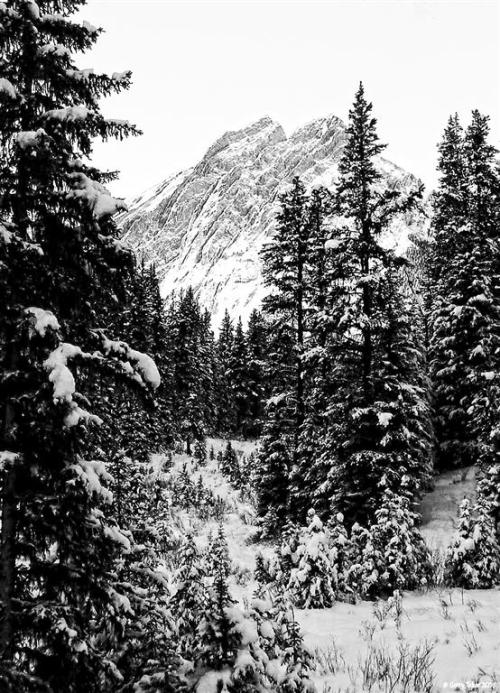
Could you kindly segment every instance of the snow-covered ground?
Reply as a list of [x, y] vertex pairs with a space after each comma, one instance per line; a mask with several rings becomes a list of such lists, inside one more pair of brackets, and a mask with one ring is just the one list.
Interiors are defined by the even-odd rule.
[[[404, 593], [398, 602], [360, 602], [354, 605], [339, 602], [327, 610], [296, 610], [296, 617], [301, 626], [306, 644], [315, 654], [317, 668], [314, 676], [318, 693], [396, 692], [456, 690], [500, 690], [500, 590], [464, 590], [432, 589], [422, 592]], [[252, 576], [257, 552], [270, 555], [274, 547], [250, 541], [255, 531], [253, 509], [250, 503], [242, 501], [238, 493], [219, 472], [216, 461], [211, 461], [203, 468], [193, 469], [193, 481], [201, 474], [205, 485], [226, 500], [228, 509], [223, 521], [231, 557], [235, 567], [231, 587], [232, 595], [241, 601], [251, 597], [256, 585]], [[474, 487], [474, 469], [448, 473], [437, 478], [434, 490], [424, 498], [421, 507], [423, 519], [422, 531], [432, 549], [443, 550], [452, 538], [458, 505], [465, 496], [472, 497]], [[217, 521], [198, 522], [194, 514], [186, 513], [182, 521], [196, 532], [200, 545], [206, 545], [208, 535], [217, 529]], [[247, 457], [255, 448], [254, 442], [232, 441], [234, 449]], [[180, 470], [184, 463], [190, 464], [190, 455], [174, 455], [174, 470]], [[206, 442], [216, 453], [225, 447], [225, 440], [211, 439]]]
[[444, 473], [436, 478], [434, 489], [423, 498], [420, 509], [422, 516], [422, 525], [421, 530], [430, 548], [443, 550], [448, 546], [455, 530], [459, 504], [465, 498], [473, 499], [475, 491], [475, 467], [468, 467], [463, 469]]

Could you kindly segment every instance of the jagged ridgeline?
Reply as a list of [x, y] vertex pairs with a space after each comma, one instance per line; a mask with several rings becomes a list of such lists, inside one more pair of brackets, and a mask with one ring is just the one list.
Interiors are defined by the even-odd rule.
[[[266, 117], [241, 130], [227, 133], [211, 146], [201, 161], [192, 168], [171, 177], [134, 199], [129, 205], [129, 212], [120, 219], [124, 242], [157, 267], [163, 294], [192, 286], [203, 305], [210, 310], [214, 325], [220, 325], [226, 307], [234, 317], [241, 315], [245, 323], [253, 308], [258, 308], [265, 293], [261, 275], [260, 250], [274, 233], [279, 204], [279, 196], [290, 184], [294, 176], [299, 176], [308, 189], [323, 186], [331, 189], [338, 178], [338, 166], [345, 142], [345, 126], [338, 117], [330, 116], [313, 121], [287, 136], [280, 124]], [[419, 228], [424, 221], [420, 214], [413, 214], [393, 221], [385, 241], [402, 250], [407, 246], [409, 234]], [[380, 156], [376, 162], [389, 186], [404, 190], [412, 189], [416, 184], [415, 177]]]

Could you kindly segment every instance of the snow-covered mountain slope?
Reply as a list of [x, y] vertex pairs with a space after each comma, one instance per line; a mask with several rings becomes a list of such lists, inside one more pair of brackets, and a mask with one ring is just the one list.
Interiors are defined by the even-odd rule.
[[[309, 188], [321, 185], [331, 187], [337, 177], [337, 167], [345, 139], [343, 123], [333, 115], [313, 121], [287, 136], [280, 125], [267, 116], [241, 130], [225, 134], [211, 146], [201, 161], [192, 168], [174, 175], [130, 202], [128, 213], [121, 218], [124, 241], [148, 262], [154, 262], [161, 277], [163, 294], [192, 285], [202, 301], [212, 312], [214, 326], [219, 325], [225, 308], [245, 319], [260, 302], [264, 292], [261, 279], [259, 252], [263, 244], [272, 235], [281, 192], [288, 186], [294, 176], [299, 175]], [[386, 160], [380, 159], [379, 166], [392, 185], [408, 189], [417, 183], [414, 177]], [[420, 223], [417, 219], [400, 220], [394, 223], [388, 243], [403, 249], [408, 243], [408, 226]]]

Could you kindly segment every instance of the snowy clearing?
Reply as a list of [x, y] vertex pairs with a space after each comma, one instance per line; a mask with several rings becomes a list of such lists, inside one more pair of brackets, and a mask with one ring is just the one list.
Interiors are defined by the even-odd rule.
[[[403, 594], [399, 602], [362, 601], [354, 605], [339, 602], [329, 609], [294, 610], [307, 646], [315, 654], [316, 668], [314, 679], [319, 693], [374, 691], [424, 690], [437, 691], [448, 689], [464, 690], [473, 688], [471, 682], [480, 682], [484, 689], [494, 689], [500, 677], [500, 590], [464, 590], [443, 588]], [[200, 474], [206, 487], [225, 500], [227, 507], [223, 522], [233, 566], [231, 594], [242, 603], [251, 598], [256, 586], [253, 576], [257, 552], [270, 556], [275, 548], [270, 544], [250, 541], [255, 529], [255, 514], [250, 502], [242, 501], [239, 493], [220, 472], [216, 460], [209, 461], [205, 467], [197, 467], [188, 454], [174, 454], [171, 473], [179, 474], [185, 464], [195, 484]], [[421, 505], [423, 519], [422, 532], [432, 549], [445, 549], [453, 534], [458, 505], [463, 498], [473, 496], [474, 470], [470, 468], [459, 472], [447, 472], [436, 479], [434, 490], [425, 496]], [[214, 518], [203, 522], [191, 511], [179, 511], [184, 526], [194, 532], [200, 546], [206, 546], [208, 537], [216, 531], [218, 523]], [[257, 442], [232, 440], [232, 446], [241, 458], [255, 451]], [[207, 450], [213, 447], [215, 455], [225, 447], [226, 441], [219, 439], [207, 439]], [[405, 688], [402, 682], [404, 676], [412, 680]], [[156, 455], [156, 465], [162, 458]]]

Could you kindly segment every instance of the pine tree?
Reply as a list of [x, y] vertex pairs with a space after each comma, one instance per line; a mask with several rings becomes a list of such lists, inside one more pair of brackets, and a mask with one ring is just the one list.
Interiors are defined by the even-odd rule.
[[333, 605], [335, 598], [335, 584], [331, 553], [329, 532], [324, 528], [323, 524], [312, 508], [307, 513], [307, 527], [302, 529], [299, 538], [296, 553], [298, 561], [295, 567], [291, 570], [289, 582], [286, 588], [293, 603], [300, 608], [327, 608]]
[[231, 398], [234, 404], [234, 415], [235, 419], [234, 428], [234, 432], [238, 435], [246, 437], [246, 432], [249, 413], [248, 409], [249, 405], [250, 386], [248, 374], [248, 353], [246, 340], [241, 319], [240, 317], [235, 330], [231, 349], [229, 365], [229, 377], [231, 385]]
[[238, 646], [238, 633], [233, 631], [233, 624], [228, 609], [235, 604], [229, 593], [227, 581], [230, 570], [230, 562], [227, 545], [223, 528], [221, 523], [217, 534], [209, 545], [207, 556], [207, 574], [213, 577], [213, 583], [208, 595], [205, 611], [199, 623], [197, 631], [199, 636], [200, 658], [209, 668], [219, 670], [228, 664], [234, 662]]
[[353, 547], [344, 524], [344, 518], [342, 513], [337, 513], [328, 520], [329, 542], [331, 549], [332, 577], [337, 600], [345, 600], [350, 596], [351, 590], [347, 583], [347, 577], [353, 553]]
[[172, 301], [168, 314], [167, 326], [171, 336], [173, 371], [173, 407], [181, 437], [185, 441], [187, 454], [191, 454], [193, 442], [202, 439], [207, 427], [206, 392], [207, 385], [206, 378], [207, 355], [202, 336], [206, 334], [206, 327], [199, 304], [192, 289], [188, 288], [185, 293]]
[[[280, 523], [284, 521], [290, 507], [289, 478], [291, 471], [298, 463], [300, 429], [304, 421], [305, 407], [303, 357], [305, 333], [305, 275], [307, 259], [308, 226], [306, 222], [306, 199], [305, 188], [299, 178], [294, 178], [291, 190], [282, 195], [275, 234], [271, 242], [264, 246], [262, 253], [264, 282], [271, 291], [264, 299], [263, 314], [268, 319], [271, 338], [269, 346], [267, 375], [270, 390], [269, 411], [264, 429], [263, 441], [259, 455], [262, 470], [259, 489], [262, 499], [258, 504], [259, 512], [265, 508], [265, 516], [270, 510]], [[264, 499], [272, 501], [268, 505]]]
[[112, 691], [121, 677], [118, 663], [121, 639], [133, 620], [128, 594], [118, 575], [120, 562], [131, 548], [131, 534], [119, 528], [109, 508], [112, 497], [108, 487], [111, 481], [102, 453], [92, 443], [88, 430], [100, 420], [88, 411], [89, 382], [101, 372], [113, 373], [144, 391], [159, 387], [159, 374], [151, 358], [105, 335], [106, 318], [116, 309], [133, 259], [119, 243], [112, 215], [124, 206], [102, 186], [113, 176], [98, 171], [89, 163], [93, 138], [123, 137], [138, 132], [125, 121], [106, 120], [99, 111], [99, 98], [129, 87], [130, 73], [107, 76], [76, 69], [71, 53], [91, 48], [101, 31], [86, 23], [77, 25], [70, 17], [83, 3], [75, 1], [28, 3], [16, 0], [0, 7], [3, 84], [8, 84], [9, 100], [0, 116], [0, 220], [0, 290], [2, 294], [0, 329], [0, 378], [2, 385], [1, 441], [2, 522], [0, 584], [0, 688], [9, 691], [51, 690], [86, 691]]
[[192, 535], [188, 535], [180, 549], [179, 558], [179, 566], [174, 576], [175, 592], [172, 599], [171, 608], [177, 624], [178, 652], [184, 659], [195, 660], [198, 648], [197, 627], [206, 608], [207, 592], [205, 583], [206, 577], [201, 554], [196, 545]]
[[235, 431], [234, 403], [233, 396], [233, 383], [229, 366], [233, 347], [234, 335], [234, 330], [231, 318], [227, 309], [226, 309], [220, 330], [217, 342], [218, 371], [217, 388], [218, 401], [217, 405], [218, 411], [217, 431], [219, 434], [226, 435]]
[[460, 505], [458, 528], [456, 537], [448, 549], [445, 560], [445, 580], [448, 585], [471, 589], [483, 588], [488, 589], [499, 582], [500, 562], [500, 549], [497, 541], [491, 506], [488, 500], [480, 497], [474, 508], [468, 499], [464, 499]]
[[471, 123], [464, 136], [457, 118], [451, 119], [440, 147], [439, 169], [441, 174], [440, 184], [434, 203], [432, 263], [434, 267], [434, 305], [431, 317], [431, 372], [435, 402], [438, 463], [441, 468], [455, 467], [480, 462], [486, 466], [494, 462], [494, 451], [491, 446], [491, 432], [498, 424], [500, 316], [499, 253], [499, 198], [500, 180], [495, 164], [496, 151], [487, 141], [489, 132], [488, 119], [474, 110]]
[[193, 457], [196, 462], [202, 466], [205, 466], [207, 461], [207, 456], [206, 443], [204, 439], [200, 439], [195, 442], [193, 454]]
[[305, 399], [305, 414], [301, 429], [297, 462], [291, 482], [291, 511], [294, 516], [302, 516], [312, 503], [323, 517], [330, 509], [329, 497], [324, 487], [330, 465], [325, 465], [321, 454], [324, 448], [324, 440], [329, 428], [329, 404], [332, 392], [331, 374], [333, 366], [330, 339], [332, 328], [331, 313], [334, 279], [331, 272], [331, 254], [328, 248], [331, 241], [332, 230], [328, 223], [332, 212], [332, 196], [325, 188], [312, 190], [306, 209], [306, 223], [308, 228], [307, 261], [305, 268], [306, 332], [303, 360]]
[[492, 519], [496, 533], [497, 539], [500, 545], [500, 464], [495, 464], [483, 471], [477, 485], [477, 493], [478, 497], [485, 500], [489, 505]]
[[267, 384], [265, 376], [265, 365], [267, 350], [267, 330], [261, 313], [254, 309], [250, 315], [246, 335], [246, 341], [248, 354], [247, 369], [247, 375], [249, 387], [247, 392], [248, 408], [246, 427], [246, 434], [250, 437], [257, 437], [261, 434], [264, 415], [264, 407], [268, 392]]
[[349, 578], [352, 588], [358, 591], [365, 598], [390, 595], [396, 590], [412, 589], [427, 584], [431, 574], [429, 553], [422, 537], [416, 526], [417, 516], [410, 508], [408, 499], [403, 496], [399, 496], [386, 489], [380, 507], [375, 513], [375, 522], [364, 532], [357, 529], [352, 544], [353, 548], [361, 549], [358, 556], [353, 557]]
[[383, 483], [397, 493], [417, 494], [429, 475], [431, 458], [428, 404], [421, 380], [423, 353], [410, 323], [407, 306], [401, 290], [401, 268], [406, 263], [381, 245], [381, 233], [397, 215], [402, 215], [413, 209], [421, 196], [421, 188], [415, 188], [407, 196], [385, 184], [377, 167], [377, 158], [384, 148], [379, 142], [371, 104], [367, 102], [361, 85], [356, 95], [346, 134], [347, 140], [339, 168], [341, 174], [335, 200], [337, 230], [331, 246], [333, 253], [331, 275], [334, 280], [332, 322], [336, 326], [331, 338], [332, 361], [334, 365], [329, 411], [332, 423], [326, 438], [322, 464], [331, 466], [324, 482], [324, 492], [329, 493], [335, 507], [345, 515], [347, 523], [371, 521], [382, 497]]

